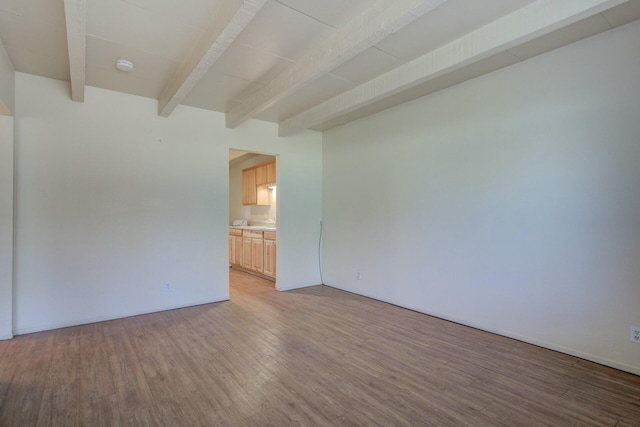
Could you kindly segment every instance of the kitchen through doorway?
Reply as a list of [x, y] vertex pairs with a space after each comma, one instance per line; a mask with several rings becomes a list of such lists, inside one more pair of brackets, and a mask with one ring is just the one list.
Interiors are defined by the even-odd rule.
[[271, 281], [276, 289], [277, 267], [277, 232], [279, 225], [278, 218], [277, 175], [277, 155], [229, 149], [229, 269], [245, 274], [256, 276]]

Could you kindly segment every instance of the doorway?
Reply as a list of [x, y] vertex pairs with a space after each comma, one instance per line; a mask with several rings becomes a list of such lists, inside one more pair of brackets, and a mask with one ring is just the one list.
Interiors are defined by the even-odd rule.
[[[278, 225], [277, 168], [276, 155], [229, 149], [229, 266], [231, 270], [269, 280], [276, 289], [277, 271], [277, 235]], [[232, 277], [239, 277], [236, 273]]]

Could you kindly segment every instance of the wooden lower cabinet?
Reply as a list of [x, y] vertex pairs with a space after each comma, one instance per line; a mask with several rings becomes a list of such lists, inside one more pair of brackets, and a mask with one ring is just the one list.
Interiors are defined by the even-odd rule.
[[263, 266], [264, 248], [263, 239], [253, 238], [252, 237], [251, 242], [252, 270], [259, 273], [263, 273]]
[[234, 236], [229, 236], [230, 242], [229, 250], [230, 260], [229, 259], [230, 264], [241, 265], [242, 263], [243, 255], [242, 246], [243, 248], [242, 241], [242, 237]]
[[271, 277], [275, 278], [276, 274], [276, 240], [268, 240], [264, 239], [264, 274]]
[[235, 236], [229, 236], [229, 264], [237, 264], [236, 257], [236, 240]]
[[235, 229], [231, 228], [229, 238], [229, 261], [232, 266], [235, 266], [247, 271], [258, 273], [274, 280], [276, 276], [276, 249], [275, 232], [267, 231], [263, 232], [259, 231]]
[[242, 260], [243, 256], [242, 249], [243, 246], [242, 241], [242, 230], [238, 229], [230, 229], [229, 236], [229, 263], [233, 265], [242, 265]]
[[248, 269], [252, 270], [252, 256], [251, 245], [252, 239], [249, 237], [243, 237], [243, 252], [242, 267]]

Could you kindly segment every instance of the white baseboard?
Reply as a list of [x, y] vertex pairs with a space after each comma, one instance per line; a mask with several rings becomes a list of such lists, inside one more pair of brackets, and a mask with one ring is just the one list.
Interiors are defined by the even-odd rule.
[[160, 307], [156, 309], [137, 312], [125, 313], [121, 313], [117, 315], [109, 316], [101, 316], [90, 318], [81, 319], [74, 321], [65, 322], [22, 328], [14, 330], [14, 335], [21, 335], [49, 330], [57, 329], [94, 323], [125, 318], [135, 316], [159, 312], [183, 308], [207, 304], [221, 302], [229, 300], [229, 294], [218, 298], [208, 299], [209, 300], [180, 305], [173, 305]]
[[279, 291], [287, 291], [304, 288], [314, 286], [318, 286], [323, 284], [319, 283], [308, 283], [310, 284], [305, 284], [299, 285], [301, 284], [291, 285], [287, 285], [281, 286], [278, 284], [276, 284], [276, 289]]
[[376, 300], [445, 320], [484, 331], [520, 341], [590, 361], [634, 374], [640, 376], [640, 367], [618, 362], [587, 353], [560, 345], [498, 329], [488, 328], [463, 319], [459, 319], [436, 312], [428, 312], [420, 308], [389, 300], [383, 300], [377, 297], [358, 292], [329, 285], [325, 285], [341, 290]]

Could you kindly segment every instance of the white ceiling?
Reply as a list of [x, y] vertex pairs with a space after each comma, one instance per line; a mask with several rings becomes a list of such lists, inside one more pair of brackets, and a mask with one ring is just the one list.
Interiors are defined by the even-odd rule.
[[[227, 113], [227, 123], [234, 126], [249, 117], [281, 123], [281, 133], [308, 128], [324, 130], [531, 57], [640, 18], [640, 0], [303, 0], [0, 0], [0, 38], [17, 71], [67, 81], [82, 75], [84, 84], [156, 99], [165, 91], [178, 103]], [[484, 53], [454, 60], [442, 70], [412, 77], [400, 86], [388, 82], [410, 65], [450, 47], [465, 51], [485, 42], [482, 38], [492, 28], [502, 39]], [[127, 58], [135, 63], [135, 71], [127, 74], [114, 68], [117, 58]], [[78, 50], [67, 38], [73, 35], [69, 28], [82, 32], [86, 50]], [[350, 104], [350, 92], [361, 96], [367, 85], [376, 85], [376, 94]], [[82, 11], [81, 22], [65, 13], [65, 3]], [[512, 25], [525, 32], [505, 40], [505, 29]], [[84, 69], [71, 60], [79, 56], [83, 59]], [[545, 22], [538, 27], [523, 28], [533, 22]], [[173, 91], [170, 82], [176, 83], [181, 90]], [[229, 11], [238, 12], [231, 18], [224, 18]], [[377, 21], [386, 24], [372, 30]]]

